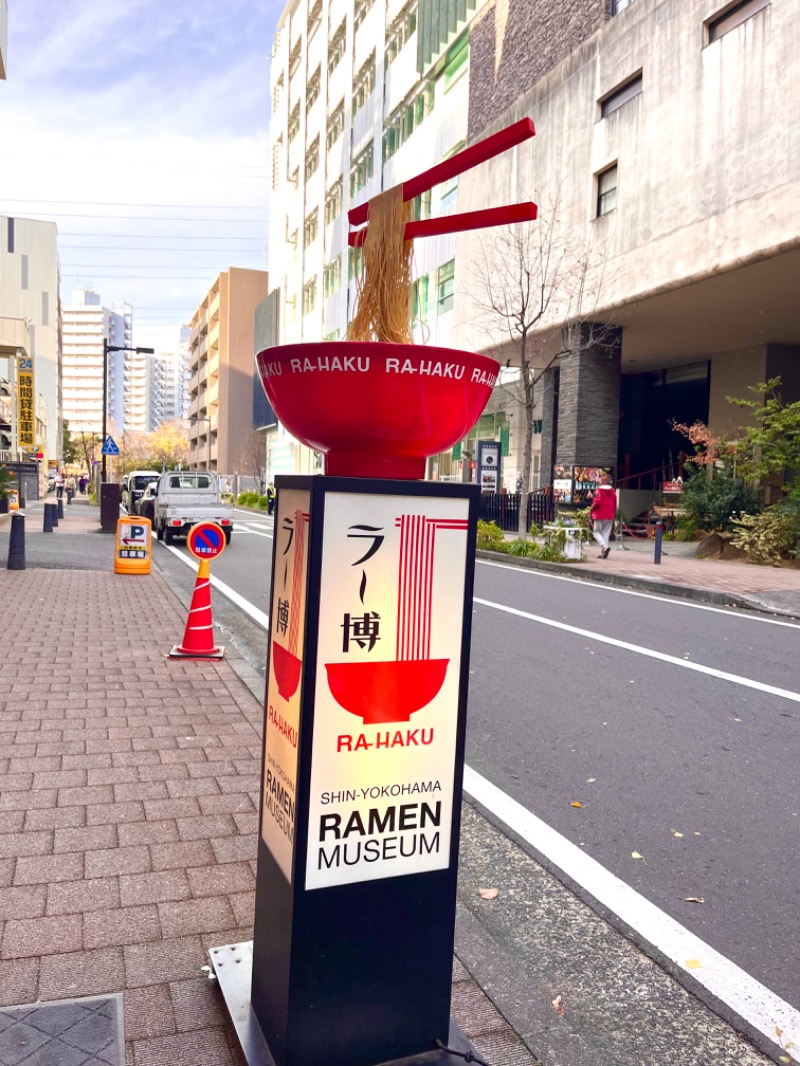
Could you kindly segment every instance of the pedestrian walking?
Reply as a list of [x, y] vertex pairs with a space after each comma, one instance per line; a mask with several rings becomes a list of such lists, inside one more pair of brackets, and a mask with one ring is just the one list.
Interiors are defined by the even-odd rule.
[[276, 496], [276, 491], [272, 482], [270, 482], [267, 487], [268, 515], [272, 515], [273, 514]]
[[63, 497], [64, 485], [64, 475], [62, 470], [58, 470], [55, 476], [55, 486], [58, 500]]
[[593, 535], [601, 550], [599, 558], [604, 559], [608, 557], [610, 550], [610, 540], [617, 508], [616, 492], [612, 487], [610, 474], [602, 473], [599, 478], [599, 484], [592, 501], [590, 513], [593, 525]]
[[84, 473], [79, 479], [79, 490], [81, 495], [85, 495], [88, 481], [87, 477]]
[[67, 503], [71, 504], [76, 491], [76, 482], [74, 476], [70, 474], [64, 480], [64, 488], [66, 491], [67, 499]]

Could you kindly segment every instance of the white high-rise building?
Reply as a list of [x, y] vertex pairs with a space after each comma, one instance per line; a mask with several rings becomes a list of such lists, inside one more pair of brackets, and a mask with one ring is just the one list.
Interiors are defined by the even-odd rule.
[[[148, 430], [152, 432], [163, 423], [186, 419], [188, 415], [189, 396], [188, 387], [189, 378], [188, 365], [188, 339], [173, 352], [160, 352], [148, 359]], [[188, 338], [188, 327], [182, 327], [182, 337], [185, 330]]]
[[[272, 343], [342, 339], [353, 315], [356, 293], [354, 259], [348, 248], [347, 209], [427, 169], [465, 146], [467, 136], [469, 25], [484, 0], [454, 4], [441, 0], [290, 0], [281, 15], [274, 44], [271, 73], [272, 113], [270, 128], [272, 187], [270, 218], [270, 280], [278, 292]], [[437, 345], [450, 343], [455, 273], [455, 237], [443, 236], [416, 242], [415, 330]], [[313, 459], [279, 425], [267, 431], [270, 474], [314, 470]], [[457, 180], [451, 180], [416, 200], [416, 218], [444, 215], [456, 211]]]

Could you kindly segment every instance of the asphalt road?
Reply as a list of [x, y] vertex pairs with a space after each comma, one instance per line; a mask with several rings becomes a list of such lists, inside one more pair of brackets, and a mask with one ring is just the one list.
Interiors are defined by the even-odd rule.
[[[796, 770], [800, 736], [800, 670], [796, 661], [800, 626], [582, 583], [479, 562], [476, 574], [467, 764], [628, 885], [794, 1007], [800, 1009], [800, 880], [797, 876], [797, 841], [800, 828], [800, 776]], [[265, 517], [238, 512], [232, 546], [213, 566], [213, 575], [266, 614], [273, 524]], [[590, 897], [592, 886], [576, 886]]]

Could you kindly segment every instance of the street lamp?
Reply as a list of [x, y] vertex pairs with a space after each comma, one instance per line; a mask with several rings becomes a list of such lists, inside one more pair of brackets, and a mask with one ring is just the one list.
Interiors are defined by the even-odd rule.
[[[107, 412], [108, 390], [108, 352], [131, 351], [140, 354], [155, 354], [154, 348], [144, 347], [133, 347], [112, 345], [108, 343], [107, 338], [103, 337], [103, 402], [102, 435], [104, 445], [107, 435]], [[107, 482], [107, 456], [102, 454], [102, 483]]]
[[205, 422], [208, 424], [207, 435], [207, 453], [206, 470], [210, 472], [211, 450], [211, 419], [207, 416], [190, 416], [188, 420], [192, 423], [201, 422]]

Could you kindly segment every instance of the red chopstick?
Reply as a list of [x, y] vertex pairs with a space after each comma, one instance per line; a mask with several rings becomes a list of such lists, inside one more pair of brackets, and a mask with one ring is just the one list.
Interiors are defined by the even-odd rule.
[[[525, 202], [516, 204], [405, 223], [404, 239], [409, 240], [420, 237], [430, 237], [483, 228], [487, 228], [527, 221], [534, 221], [537, 217], [537, 205], [532, 202]], [[366, 238], [368, 226], [348, 234], [348, 244], [352, 247], [360, 246]]]
[[[403, 199], [405, 203], [439, 184], [459, 175], [525, 141], [535, 135], [534, 125], [531, 119], [525, 118], [450, 157], [421, 174], [403, 183]], [[349, 223], [353, 226], [359, 226], [368, 221], [369, 200], [349, 210], [348, 215]]]

